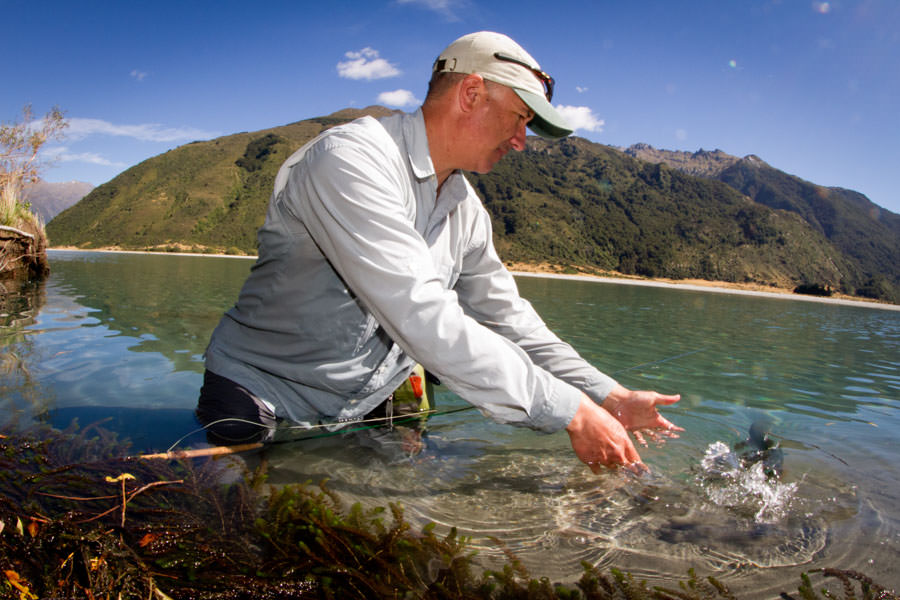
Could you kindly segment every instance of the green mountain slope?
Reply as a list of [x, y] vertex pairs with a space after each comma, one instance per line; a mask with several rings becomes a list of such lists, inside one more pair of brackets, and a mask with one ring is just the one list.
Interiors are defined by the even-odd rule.
[[488, 175], [470, 176], [494, 219], [498, 249], [506, 260], [540, 261], [577, 266], [589, 266], [652, 277], [699, 278], [726, 281], [770, 283], [788, 285], [811, 280], [836, 287], [850, 267], [830, 242], [792, 213], [762, 207], [721, 182], [694, 177], [668, 167], [634, 159], [617, 150], [575, 137], [554, 143], [531, 139], [527, 151], [508, 156]]
[[[617, 149], [575, 137], [552, 143], [530, 137], [526, 151], [509, 155], [487, 175], [467, 175], [491, 212], [497, 249], [505, 260], [553, 264], [588, 270], [612, 270], [646, 276], [763, 283], [785, 286], [812, 283], [851, 293], [870, 289], [875, 296], [900, 302], [899, 285], [887, 269], [863, 268], [858, 257], [827, 237], [836, 226], [810, 224], [803, 213], [789, 206], [765, 206], [725, 183], [634, 158]], [[326, 128], [364, 114], [385, 115], [389, 110], [372, 106], [364, 111], [351, 110], [252, 133], [240, 133], [209, 141], [191, 143], [141, 163], [94, 190], [76, 205], [58, 215], [47, 227], [52, 245], [90, 248], [113, 246], [129, 249], [190, 249], [196, 251], [255, 253], [256, 238], [279, 166], [294, 150]], [[846, 227], [847, 240], [865, 234]]]
[[381, 107], [371, 107], [364, 110], [346, 110], [327, 117], [312, 119], [252, 133], [240, 133], [202, 142], [193, 142], [142, 162], [95, 189], [78, 203], [57, 216], [47, 228], [52, 245], [92, 248], [113, 246], [128, 249], [156, 249], [186, 246], [200, 250], [254, 253], [256, 244], [256, 231], [262, 223], [275, 175], [282, 162], [296, 149], [326, 128], [365, 114], [381, 116], [391, 112]]
[[900, 285], [900, 216], [877, 206], [860, 193], [842, 188], [820, 186], [772, 167], [756, 156], [735, 157], [718, 150], [693, 152], [660, 150], [646, 144], [636, 144], [624, 150], [630, 156], [656, 163], [665, 163], [681, 171], [722, 181], [762, 205], [796, 213], [815, 230], [823, 234], [847, 257], [854, 267], [844, 276], [843, 289], [855, 289], [856, 294], [876, 298], [889, 297]]
[[855, 275], [848, 283], [861, 295], [879, 297], [892, 288], [900, 287], [900, 216], [880, 208], [860, 193], [847, 189], [819, 186], [778, 170], [755, 157], [751, 156], [740, 160], [720, 173], [717, 178], [763, 205], [795, 212], [816, 230], [822, 233], [851, 260], [855, 267]]

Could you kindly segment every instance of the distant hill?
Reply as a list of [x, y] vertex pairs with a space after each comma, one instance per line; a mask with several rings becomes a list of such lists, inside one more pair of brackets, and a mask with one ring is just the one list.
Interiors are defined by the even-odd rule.
[[[695, 174], [641, 159], [618, 149], [574, 137], [554, 143], [530, 137], [526, 151], [510, 154], [487, 175], [467, 175], [493, 218], [496, 245], [504, 260], [554, 264], [566, 268], [591, 271], [611, 271], [652, 277], [691, 278], [785, 286], [812, 284], [849, 293], [862, 293], [900, 302], [896, 263], [886, 264], [893, 251], [886, 236], [881, 259], [865, 261], [847, 247], [843, 237], [859, 236], [860, 247], [872, 238], [819, 215], [818, 226], [807, 219], [809, 215], [788, 206], [770, 206], [716, 178], [739, 167], [743, 161], [716, 151], [691, 168]], [[115, 246], [127, 249], [166, 249], [253, 254], [256, 248], [256, 231], [263, 221], [275, 173], [291, 152], [326, 128], [364, 114], [382, 115], [391, 112], [379, 106], [361, 110], [350, 110], [269, 129], [188, 144], [142, 162], [92, 191], [79, 203], [57, 216], [47, 227], [52, 245], [72, 245], [86, 248]], [[863, 225], [868, 217], [851, 215]]]
[[862, 276], [862, 281], [855, 285], [858, 294], [873, 297], [884, 297], [887, 288], [900, 286], [900, 216], [878, 206], [858, 192], [841, 188], [820, 186], [774, 168], [755, 155], [739, 158], [728, 155], [719, 150], [712, 152], [700, 151], [693, 153], [659, 150], [645, 144], [637, 144], [625, 150], [629, 155], [656, 163], [664, 163], [682, 171], [722, 181], [757, 202], [770, 208], [790, 211], [802, 217], [812, 228], [821, 233], [848, 257]]
[[384, 107], [371, 107], [363, 110], [347, 109], [331, 115], [250, 133], [243, 132], [207, 141], [190, 143], [144, 161], [95, 189], [77, 204], [57, 216], [46, 228], [52, 245], [73, 245], [83, 247], [120, 247], [124, 249], [158, 249], [182, 247], [203, 251], [253, 254], [256, 246], [256, 231], [262, 223], [275, 175], [282, 162], [305, 142], [327, 128], [367, 114], [382, 116], [392, 112]]
[[741, 159], [717, 149], [713, 151], [700, 150], [694, 153], [682, 151], [659, 150], [645, 143], [637, 143], [624, 150], [625, 154], [653, 163], [666, 163], [671, 167], [692, 175], [710, 177], [714, 177]]
[[40, 181], [27, 185], [24, 191], [24, 200], [31, 204], [32, 211], [43, 219], [46, 224], [58, 214], [78, 202], [94, 188], [92, 184], [78, 181], [62, 182], [57, 183]]

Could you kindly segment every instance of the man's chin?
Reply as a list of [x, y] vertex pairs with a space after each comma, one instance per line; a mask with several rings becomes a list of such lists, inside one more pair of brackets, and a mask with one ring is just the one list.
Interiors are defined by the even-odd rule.
[[496, 157], [489, 161], [485, 167], [482, 168], [484, 169], [475, 171], [480, 174], [485, 174], [491, 171], [497, 163], [501, 161], [506, 154], [506, 152], [502, 152]]
[[470, 170], [471, 172], [479, 174], [486, 174], [490, 172], [498, 161], [494, 161], [486, 165], [480, 165]]

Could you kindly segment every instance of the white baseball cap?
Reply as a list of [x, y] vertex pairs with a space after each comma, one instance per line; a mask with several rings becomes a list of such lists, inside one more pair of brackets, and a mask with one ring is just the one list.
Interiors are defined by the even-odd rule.
[[535, 134], [548, 139], [560, 139], [573, 133], [573, 129], [550, 103], [553, 91], [554, 81], [523, 48], [507, 36], [496, 32], [483, 31], [465, 35], [450, 44], [435, 60], [433, 72], [452, 72], [481, 75], [485, 79], [510, 87], [535, 114], [528, 125]]

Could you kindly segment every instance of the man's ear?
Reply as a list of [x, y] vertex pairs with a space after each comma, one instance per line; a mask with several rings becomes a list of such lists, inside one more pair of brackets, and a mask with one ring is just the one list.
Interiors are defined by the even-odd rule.
[[477, 74], [469, 74], [462, 81], [458, 89], [458, 98], [459, 106], [462, 112], [467, 113], [471, 112], [475, 107], [481, 97], [486, 95], [486, 85], [483, 77]]

